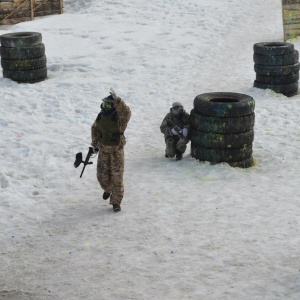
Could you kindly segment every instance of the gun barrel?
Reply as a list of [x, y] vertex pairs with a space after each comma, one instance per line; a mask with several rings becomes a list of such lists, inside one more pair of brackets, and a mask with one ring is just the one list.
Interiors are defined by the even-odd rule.
[[81, 178], [85, 169], [86, 164], [85, 163], [81, 173], [80, 178]]

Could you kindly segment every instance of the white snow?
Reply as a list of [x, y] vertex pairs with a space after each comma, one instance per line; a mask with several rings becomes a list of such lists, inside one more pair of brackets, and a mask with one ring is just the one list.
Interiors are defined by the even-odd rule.
[[[46, 50], [49, 79], [35, 84], [19, 84], [6, 78], [0, 77], [0, 151], [1, 155], [0, 178], [0, 299], [106, 300], [137, 299], [265, 300], [300, 299], [299, 201], [300, 95], [289, 98], [271, 91], [252, 88], [254, 79], [253, 44], [259, 42], [283, 41], [281, 1], [267, 0], [171, 0], [108, 0], [64, 0], [64, 14], [37, 18], [33, 21], [0, 27], [0, 34], [23, 31], [41, 31]], [[211, 165], [207, 162], [200, 163], [190, 156], [190, 146], [180, 162], [164, 158], [165, 143], [159, 127], [173, 101], [181, 101], [189, 113], [196, 95], [207, 92], [236, 92], [251, 95], [256, 102], [255, 140], [253, 146], [255, 166], [247, 169], [232, 168], [225, 164]], [[90, 143], [90, 128], [99, 111], [100, 100], [108, 95], [110, 87], [114, 88], [132, 109], [132, 116], [126, 132], [125, 195], [120, 213], [114, 213], [107, 201], [102, 200], [102, 191], [96, 179], [96, 157], [93, 164], [86, 167], [83, 177], [79, 178], [82, 166], [76, 170], [73, 166], [76, 153], [82, 151], [85, 157]], [[296, 49], [300, 51], [300, 40], [293, 40]]]

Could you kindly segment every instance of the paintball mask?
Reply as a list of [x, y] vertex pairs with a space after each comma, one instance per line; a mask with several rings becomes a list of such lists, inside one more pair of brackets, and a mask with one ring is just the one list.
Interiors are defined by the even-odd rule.
[[101, 105], [101, 109], [107, 112], [113, 111], [115, 109], [114, 104], [114, 100], [112, 96], [111, 95], [107, 97], [102, 100], [103, 101]]
[[105, 110], [111, 110], [113, 107], [113, 103], [108, 102], [104, 101], [102, 104], [102, 109]]

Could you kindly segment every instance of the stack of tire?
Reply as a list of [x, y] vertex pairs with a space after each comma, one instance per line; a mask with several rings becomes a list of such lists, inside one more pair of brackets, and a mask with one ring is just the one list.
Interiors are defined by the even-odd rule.
[[41, 33], [35, 32], [19, 32], [6, 34], [0, 36], [1, 48], [0, 46], [1, 64], [3, 71], [3, 78], [9, 78], [19, 83], [33, 83], [42, 81], [47, 78], [47, 71], [45, 51], [45, 46], [42, 42], [42, 37]]
[[214, 164], [224, 162], [233, 167], [247, 168], [253, 166], [252, 145], [254, 139], [255, 105], [254, 99], [250, 96], [244, 94], [234, 93], [214, 92], [216, 93], [207, 93], [198, 95], [194, 100], [194, 107], [191, 112], [190, 117], [190, 128], [191, 150], [191, 156], [201, 161], [208, 161]]
[[294, 49], [294, 45], [290, 43], [278, 42], [269, 43], [265, 42], [266, 43], [258, 43], [254, 44], [254, 53], [253, 57], [255, 65], [254, 69], [256, 73], [256, 79], [254, 82], [254, 87], [265, 89], [269, 89], [289, 97], [296, 95], [298, 92], [298, 85], [300, 64], [299, 63], [299, 52]]

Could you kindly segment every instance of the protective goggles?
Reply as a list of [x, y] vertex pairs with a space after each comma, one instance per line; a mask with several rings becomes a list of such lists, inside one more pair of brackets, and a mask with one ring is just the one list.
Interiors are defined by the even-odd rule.
[[104, 101], [102, 105], [102, 108], [106, 110], [112, 109], [113, 107], [113, 103], [105, 101]]

